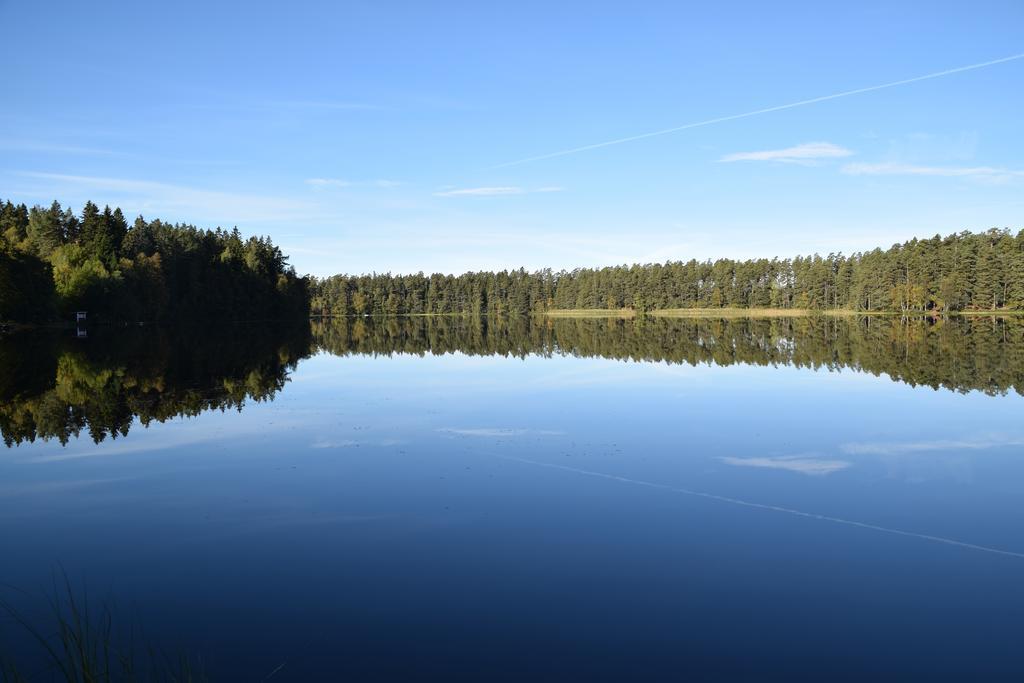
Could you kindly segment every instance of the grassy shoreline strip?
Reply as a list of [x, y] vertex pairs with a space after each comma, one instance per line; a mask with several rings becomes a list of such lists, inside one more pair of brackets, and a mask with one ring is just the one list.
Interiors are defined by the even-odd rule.
[[[663, 309], [649, 311], [645, 314], [653, 317], [676, 318], [787, 318], [813, 316], [849, 317], [880, 316], [890, 317], [894, 316], [923, 317], [932, 315], [955, 316], [992, 316], [996, 317], [1024, 315], [1024, 311], [1000, 309], [994, 310], [967, 310], [944, 313], [914, 311], [903, 313], [899, 311], [865, 311], [846, 309], [825, 309], [741, 308], [684, 308], [680, 309]], [[632, 309], [557, 309], [545, 311], [545, 316], [552, 317], [634, 318], [637, 313]]]
[[635, 317], [636, 313], [634, 309], [553, 309], [545, 311], [545, 315], [549, 317], [584, 317], [617, 318], [631, 318]]

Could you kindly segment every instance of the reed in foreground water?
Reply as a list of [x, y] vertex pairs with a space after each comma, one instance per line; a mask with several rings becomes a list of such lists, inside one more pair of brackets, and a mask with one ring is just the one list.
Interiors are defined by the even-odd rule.
[[65, 574], [61, 573], [60, 578], [55, 578], [51, 594], [47, 598], [48, 608], [43, 623], [29, 617], [6, 600], [0, 600], [0, 608], [9, 618], [13, 628], [21, 631], [20, 635], [36, 646], [13, 653], [8, 649], [13, 634], [0, 631], [0, 679], [6, 683], [33, 683], [37, 681], [63, 681], [67, 683], [195, 683], [207, 680], [198, 662], [183, 654], [170, 655], [143, 641], [137, 628], [131, 622], [121, 631], [113, 604], [104, 600], [97, 606], [91, 604], [87, 591], [76, 589]]

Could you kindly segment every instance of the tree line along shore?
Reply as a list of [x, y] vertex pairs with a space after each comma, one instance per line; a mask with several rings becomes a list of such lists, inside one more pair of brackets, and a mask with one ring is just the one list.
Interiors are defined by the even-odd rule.
[[192, 319], [265, 320], [304, 316], [394, 315], [522, 315], [544, 313], [555, 315], [795, 315], [810, 311], [872, 313], [935, 314], [1024, 311], [1024, 233], [1003, 228], [918, 239], [865, 252], [783, 258], [695, 260], [555, 271], [551, 269], [447, 274], [299, 276], [269, 237], [243, 237], [238, 230], [206, 229], [137, 217], [130, 225], [120, 210], [87, 202], [78, 215], [56, 202], [47, 207], [0, 203], [0, 321], [36, 323], [67, 319], [74, 311], [85, 310], [94, 321], [121, 322]]
[[522, 314], [631, 316], [640, 313], [683, 316], [696, 314], [793, 315], [811, 311], [867, 313], [935, 313], [1024, 311], [1024, 232], [995, 229], [979, 233], [966, 232], [910, 241], [890, 247], [850, 255], [836, 254], [789, 258], [673, 262], [564, 270], [473, 272], [456, 276], [439, 274], [335, 276], [311, 281], [311, 312], [315, 315]]

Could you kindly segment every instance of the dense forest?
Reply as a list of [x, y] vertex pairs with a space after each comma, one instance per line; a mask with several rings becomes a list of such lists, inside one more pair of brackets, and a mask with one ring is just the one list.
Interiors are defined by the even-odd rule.
[[79, 216], [55, 202], [48, 208], [7, 202], [0, 204], [0, 321], [40, 322], [67, 317], [73, 311], [86, 310], [90, 318], [105, 321], [153, 321], [175, 319], [266, 320], [308, 314], [307, 279], [298, 277], [281, 252], [268, 238], [242, 237], [238, 231], [210, 230], [138, 217], [129, 225], [120, 209], [101, 208], [88, 201]]
[[756, 307], [791, 309], [921, 312], [1024, 310], [1024, 233], [996, 229], [981, 233], [963, 233], [908, 242], [863, 253], [771, 259], [674, 262], [565, 271], [534, 271], [473, 272], [455, 276], [441, 274], [337, 276], [312, 281], [312, 311], [313, 315], [484, 314], [525, 314], [560, 309], [631, 309], [642, 311], [689, 308]]

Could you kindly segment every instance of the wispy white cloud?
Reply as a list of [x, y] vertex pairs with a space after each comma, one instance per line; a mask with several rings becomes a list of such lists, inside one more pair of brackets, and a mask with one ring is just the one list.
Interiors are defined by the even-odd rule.
[[491, 186], [489, 187], [483, 187], [454, 189], [435, 192], [435, 196], [443, 197], [466, 196], [486, 196], [515, 195], [522, 194], [526, 191], [522, 187], [508, 186]]
[[532, 193], [543, 193], [562, 192], [564, 188], [556, 186], [548, 186], [531, 189], [515, 186], [487, 186], [483, 187], [447, 189], [433, 193], [435, 196], [442, 197], [473, 196], [489, 196], [518, 195]]
[[306, 109], [337, 110], [375, 110], [383, 108], [378, 105], [368, 103], [351, 101], [331, 101], [309, 100], [276, 100], [263, 103], [267, 106], [287, 108]]
[[809, 142], [786, 148], [781, 149], [734, 153], [723, 156], [719, 161], [724, 162], [747, 161], [772, 161], [794, 163], [806, 163], [822, 159], [841, 158], [853, 155], [853, 151], [835, 144], [827, 142]]
[[353, 183], [347, 180], [332, 178], [310, 178], [305, 180], [306, 184], [311, 186], [320, 188], [325, 187], [350, 187]]
[[913, 453], [944, 451], [973, 451], [1024, 445], [1024, 438], [1017, 436], [987, 436], [970, 439], [948, 439], [899, 442], [857, 442], [844, 444], [839, 448], [846, 454], [895, 455]]
[[48, 194], [66, 196], [76, 191], [106, 192], [103, 202], [119, 205], [128, 212], [160, 213], [164, 216], [177, 216], [193, 221], [256, 222], [299, 220], [314, 215], [315, 207], [303, 201], [259, 194], [239, 193], [202, 189], [144, 180], [34, 172], [20, 172], [20, 176], [47, 181]]
[[110, 156], [117, 155], [114, 151], [107, 149], [30, 140], [0, 139], [0, 149], [12, 151], [40, 152], [45, 153], [83, 155]]
[[365, 181], [352, 181], [344, 179], [334, 178], [310, 178], [303, 181], [308, 185], [315, 188], [344, 188], [358, 186], [364, 187], [391, 188], [402, 186], [403, 182], [386, 179], [377, 179]]
[[887, 161], [899, 161], [907, 163], [934, 165], [944, 164], [963, 165], [973, 162], [979, 153], [980, 135], [977, 131], [961, 131], [954, 134], [940, 134], [922, 131], [917, 131], [889, 139], [887, 152], [884, 157]]
[[917, 165], [893, 162], [881, 163], [857, 163], [847, 164], [841, 169], [843, 173], [854, 175], [899, 175], [953, 177], [970, 177], [993, 180], [1006, 179], [1014, 177], [1024, 177], [1024, 171], [1020, 171], [987, 166], [963, 167]]
[[823, 476], [847, 468], [852, 464], [848, 461], [791, 456], [785, 457], [752, 457], [748, 458], [732, 457], [721, 457], [720, 461], [735, 466], [785, 470], [813, 476]]

